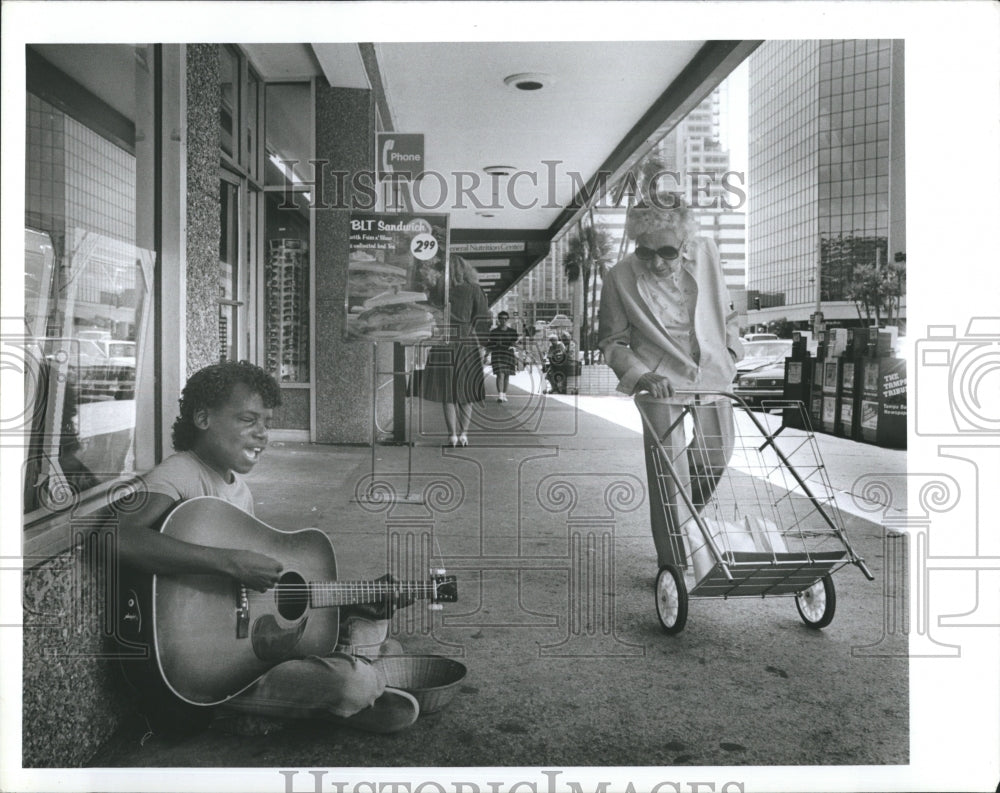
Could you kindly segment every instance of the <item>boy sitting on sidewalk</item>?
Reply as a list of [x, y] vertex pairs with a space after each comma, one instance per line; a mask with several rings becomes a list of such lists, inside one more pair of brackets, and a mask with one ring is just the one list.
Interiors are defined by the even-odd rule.
[[[275, 379], [256, 366], [244, 361], [214, 364], [194, 373], [183, 390], [179, 415], [172, 429], [175, 452], [142, 478], [146, 499], [135, 511], [119, 510], [118, 543], [121, 564], [135, 573], [160, 575], [212, 573], [231, 577], [247, 587], [262, 592], [276, 585], [284, 562], [247, 549], [214, 548], [190, 543], [158, 532], [163, 519], [179, 502], [199, 496], [217, 496], [253, 515], [253, 498], [242, 476], [252, 469], [265, 449], [273, 408], [280, 404], [280, 391]], [[323, 718], [373, 732], [392, 732], [413, 724], [420, 711], [416, 700], [408, 693], [387, 687], [381, 674], [369, 661], [394, 640], [385, 641], [393, 603], [384, 603], [374, 607], [356, 606], [341, 609], [341, 643], [331, 656], [287, 660], [271, 668], [251, 686], [216, 709], [224, 712], [283, 719]], [[188, 724], [209, 709], [189, 706], [161, 694], [144, 702], [152, 720], [181, 718]]]

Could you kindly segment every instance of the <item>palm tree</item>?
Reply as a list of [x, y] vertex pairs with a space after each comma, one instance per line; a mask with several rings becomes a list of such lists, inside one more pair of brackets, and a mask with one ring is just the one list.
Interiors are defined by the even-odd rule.
[[[579, 229], [568, 236], [566, 250], [562, 262], [565, 274], [570, 284], [574, 285], [574, 299], [573, 320], [574, 330], [579, 331], [581, 324], [581, 318], [586, 312], [587, 286], [589, 282], [590, 267], [588, 259], [586, 243]], [[576, 298], [579, 290], [577, 285], [582, 280], [583, 289], [581, 294], [582, 302]], [[574, 334], [579, 338], [579, 333]]]
[[[598, 275], [603, 278], [615, 255], [613, 242], [607, 231], [595, 225], [591, 211], [590, 222], [587, 226], [580, 226], [567, 238], [567, 247], [562, 263], [568, 281], [575, 285], [580, 281], [579, 300], [575, 300], [574, 315], [574, 328], [580, 330], [576, 335], [580, 342], [579, 350], [589, 351], [589, 341], [584, 330], [594, 328], [596, 317], [596, 292]], [[575, 297], [578, 291], [574, 288]]]
[[[584, 318], [586, 327], [592, 329], [596, 327], [597, 301], [597, 289], [598, 277], [603, 281], [609, 265], [613, 263], [615, 254], [613, 242], [611, 237], [606, 230], [595, 225], [592, 208], [590, 214], [590, 223], [584, 231], [585, 244], [588, 264], [585, 278], [588, 282], [592, 278], [592, 291], [589, 322], [586, 321], [586, 301], [584, 307], [585, 313]], [[581, 343], [581, 348], [591, 354], [589, 336], [585, 343]], [[589, 354], [587, 359], [593, 359]]]

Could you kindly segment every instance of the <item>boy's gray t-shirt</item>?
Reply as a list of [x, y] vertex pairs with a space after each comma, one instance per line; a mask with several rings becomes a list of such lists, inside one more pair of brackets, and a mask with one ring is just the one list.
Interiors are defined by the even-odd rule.
[[223, 499], [252, 515], [254, 512], [252, 495], [246, 482], [236, 473], [232, 471], [233, 481], [228, 484], [219, 473], [207, 465], [192, 451], [183, 451], [171, 455], [142, 477], [147, 492], [165, 495], [176, 501], [182, 501], [201, 496], [215, 496]]

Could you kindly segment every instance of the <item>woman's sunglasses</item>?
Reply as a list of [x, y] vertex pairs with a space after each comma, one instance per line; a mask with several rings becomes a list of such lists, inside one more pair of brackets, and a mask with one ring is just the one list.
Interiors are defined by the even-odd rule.
[[651, 261], [656, 257], [666, 261], [671, 261], [679, 257], [680, 252], [679, 248], [667, 245], [657, 249], [650, 248], [643, 246], [637, 246], [635, 249], [635, 255], [641, 260], [646, 262]]

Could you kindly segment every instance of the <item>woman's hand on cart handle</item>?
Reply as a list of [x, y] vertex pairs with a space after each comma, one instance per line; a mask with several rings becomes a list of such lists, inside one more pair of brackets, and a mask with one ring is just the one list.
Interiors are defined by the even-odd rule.
[[667, 377], [658, 374], [654, 372], [648, 372], [639, 377], [636, 383], [636, 391], [647, 391], [653, 398], [662, 399], [668, 398], [674, 396], [674, 390]]

